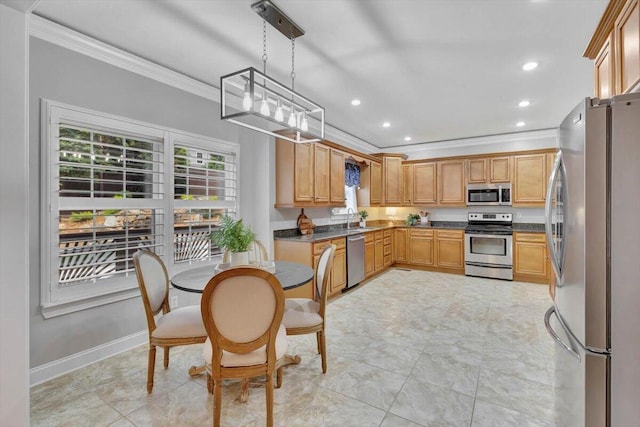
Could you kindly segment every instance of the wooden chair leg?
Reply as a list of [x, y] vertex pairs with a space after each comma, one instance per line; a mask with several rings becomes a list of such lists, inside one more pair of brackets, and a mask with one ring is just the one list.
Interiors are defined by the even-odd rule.
[[147, 387], [147, 393], [151, 394], [153, 387], [154, 372], [155, 364], [156, 348], [154, 345], [150, 345], [148, 356], [148, 364]]
[[164, 368], [167, 369], [169, 365], [169, 353], [170, 347], [167, 346], [163, 348], [164, 350]]
[[327, 369], [326, 352], [326, 344], [325, 335], [324, 331], [320, 332], [319, 333], [320, 343], [321, 353], [322, 365], [322, 369], [323, 373], [326, 373]]
[[248, 401], [249, 389], [249, 379], [247, 378], [243, 378], [242, 381], [241, 385], [241, 389], [240, 402], [245, 403]]
[[209, 394], [212, 394], [213, 392], [213, 382], [212, 377], [208, 372], [207, 374], [207, 387]]
[[222, 391], [221, 387], [222, 379], [212, 381], [214, 384], [214, 406], [213, 423], [214, 427], [220, 427], [221, 415], [221, 399]]
[[317, 350], [318, 354], [320, 354], [322, 353], [321, 344], [321, 332], [317, 332], [316, 334], [317, 342]]
[[266, 374], [266, 386], [265, 384], [266, 391], [266, 399], [267, 421], [267, 427], [273, 427], [273, 385], [272, 374]]
[[282, 384], [283, 373], [283, 369], [284, 368], [280, 367], [276, 370], [276, 388], [280, 388]]

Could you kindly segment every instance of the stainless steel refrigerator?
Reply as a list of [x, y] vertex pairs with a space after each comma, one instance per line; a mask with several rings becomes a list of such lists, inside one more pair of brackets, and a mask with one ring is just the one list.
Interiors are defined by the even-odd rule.
[[555, 372], [554, 384], [557, 424], [563, 427], [580, 426], [640, 427], [640, 93], [617, 96], [607, 100], [586, 99], [573, 109], [559, 128], [559, 149], [550, 178], [545, 211], [547, 240], [556, 277], [554, 305], [545, 314], [545, 326], [558, 345], [554, 346]]

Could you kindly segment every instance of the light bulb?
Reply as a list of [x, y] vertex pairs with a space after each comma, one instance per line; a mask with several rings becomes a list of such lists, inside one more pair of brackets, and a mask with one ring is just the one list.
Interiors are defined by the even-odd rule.
[[249, 82], [245, 83], [242, 105], [244, 111], [250, 111], [252, 107], [253, 101], [252, 101], [249, 89]]
[[261, 100], [260, 113], [261, 114], [265, 116], [269, 116], [270, 115], [270, 111], [268, 103], [268, 100], [265, 93], [262, 102]]
[[281, 101], [282, 100], [278, 99], [277, 106], [274, 117], [276, 121], [281, 122], [284, 120], [284, 116], [282, 106]]
[[296, 127], [297, 125], [296, 113], [294, 108], [292, 105], [291, 109], [291, 113], [288, 120], [288, 126], [292, 127]]
[[308, 131], [308, 123], [306, 115], [306, 112], [303, 112], [301, 121], [300, 128], [303, 131]]

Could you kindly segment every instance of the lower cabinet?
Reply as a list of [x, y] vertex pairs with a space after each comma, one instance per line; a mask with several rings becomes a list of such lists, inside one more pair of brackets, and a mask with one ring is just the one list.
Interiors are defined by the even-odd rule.
[[384, 250], [383, 231], [375, 231], [374, 234], [374, 267], [375, 273], [380, 272], [384, 267]]
[[521, 281], [541, 283], [550, 283], [551, 278], [550, 269], [550, 263], [548, 257], [548, 253], [545, 234], [541, 233], [529, 233], [515, 232], [513, 236], [514, 244], [514, 280]]
[[459, 273], [464, 273], [464, 230], [404, 228], [395, 229], [395, 244], [396, 262], [419, 266], [430, 267], [448, 272]]
[[409, 259], [408, 250], [408, 229], [404, 228], [398, 228], [394, 230], [394, 236], [395, 244], [394, 246], [395, 252], [394, 256], [395, 262], [402, 263], [407, 263]]
[[437, 267], [456, 270], [464, 273], [464, 232], [461, 230], [437, 230], [436, 247], [436, 251]]
[[383, 230], [383, 254], [384, 258], [383, 263], [383, 268], [387, 268], [391, 266], [393, 262], [393, 234], [392, 230]]
[[426, 230], [410, 229], [409, 232], [409, 264], [433, 266], [435, 261], [433, 240], [434, 230]]
[[369, 277], [375, 274], [375, 256], [374, 233], [370, 232], [365, 234], [365, 277]]

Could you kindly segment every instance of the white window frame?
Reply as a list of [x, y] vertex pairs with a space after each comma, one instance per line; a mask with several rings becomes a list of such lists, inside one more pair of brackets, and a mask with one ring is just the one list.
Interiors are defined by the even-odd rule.
[[[41, 139], [42, 157], [41, 180], [41, 309], [43, 317], [49, 318], [134, 297], [140, 296], [135, 273], [101, 280], [100, 286], [81, 284], [66, 287], [58, 286], [58, 258], [59, 246], [58, 219], [59, 211], [65, 209], [65, 201], [56, 194], [59, 185], [58, 158], [58, 140], [60, 124], [75, 125], [110, 132], [116, 131], [129, 136], [163, 140], [163, 161], [161, 165], [160, 190], [162, 197], [150, 199], [127, 199], [132, 207], [141, 207], [161, 210], [164, 217], [162, 243], [158, 251], [171, 273], [173, 269], [173, 213], [175, 208], [225, 208], [237, 210], [239, 206], [239, 170], [236, 170], [236, 201], [200, 201], [174, 200], [173, 161], [174, 143], [218, 151], [234, 155], [238, 166], [240, 149], [238, 143], [228, 142], [126, 118], [44, 99], [41, 102]], [[87, 198], [87, 210], [113, 208], [113, 201], [107, 198]]]

